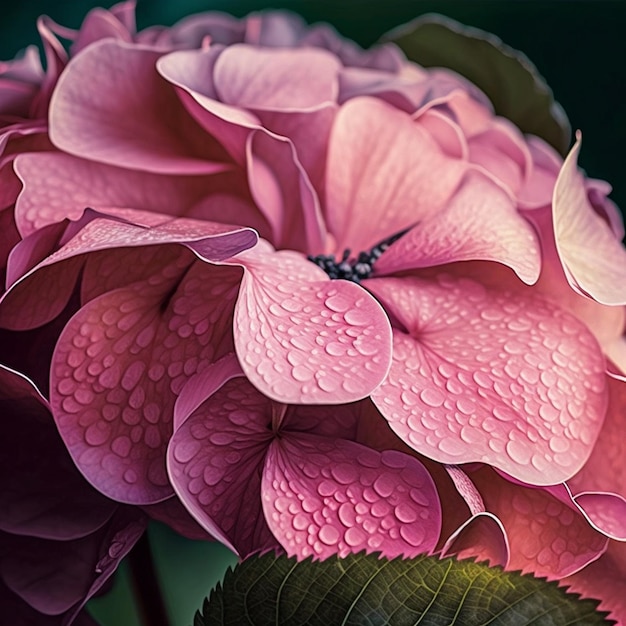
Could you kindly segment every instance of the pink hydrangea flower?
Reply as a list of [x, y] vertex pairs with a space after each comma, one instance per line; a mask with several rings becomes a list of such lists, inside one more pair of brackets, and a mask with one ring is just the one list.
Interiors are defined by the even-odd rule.
[[[22, 152], [13, 161], [22, 188], [11, 214], [21, 240], [11, 250], [0, 318], [7, 346], [20, 345], [16, 331], [37, 332], [55, 346], [44, 366], [0, 348], [0, 360], [21, 370], [43, 388], [50, 372], [50, 403], [59, 431], [79, 469], [95, 487], [113, 499], [141, 506], [190, 535], [214, 535], [242, 555], [276, 546], [300, 557], [371, 548], [390, 555], [438, 551], [482, 558], [587, 588], [595, 560], [624, 568], [616, 541], [626, 541], [626, 502], [622, 442], [626, 360], [623, 335], [626, 282], [622, 224], [605, 183], [587, 180], [577, 166], [580, 135], [565, 162], [538, 137], [526, 137], [511, 123], [494, 115], [486, 98], [465, 80], [446, 70], [426, 70], [406, 61], [392, 45], [365, 53], [324, 27], [308, 28], [291, 15], [267, 13], [239, 21], [213, 13], [187, 19], [172, 29], [157, 29], [124, 36], [84, 25], [75, 53], [58, 78], [49, 105], [49, 151]], [[620, 577], [614, 577], [604, 602], [622, 620]]]

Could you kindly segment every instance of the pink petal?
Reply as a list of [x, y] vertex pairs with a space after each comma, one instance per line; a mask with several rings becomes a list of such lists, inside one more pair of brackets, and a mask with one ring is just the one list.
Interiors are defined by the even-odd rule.
[[604, 359], [593, 337], [581, 323], [551, 304], [525, 290], [510, 292], [487, 289], [473, 280], [441, 274], [430, 280], [384, 278], [367, 280], [367, 286], [404, 329], [394, 329], [393, 360], [389, 376], [372, 394], [372, 398], [399, 437], [419, 452], [442, 463], [484, 462], [489, 464], [526, 483], [542, 485], [562, 482], [577, 472], [589, 457], [602, 425], [607, 405]]
[[268, 529], [261, 508], [261, 472], [266, 451], [273, 434], [269, 426], [272, 421], [272, 404], [241, 377], [227, 382], [178, 427], [171, 440], [168, 450], [168, 469], [172, 483], [180, 499], [191, 514], [205, 530], [243, 557], [254, 551], [276, 546], [276, 541]]
[[553, 148], [538, 137], [528, 136], [526, 139], [532, 160], [532, 167], [528, 177], [518, 194], [518, 200], [521, 208], [528, 209], [534, 209], [550, 205], [552, 200], [553, 191], [557, 176], [562, 164], [562, 159]]
[[151, 518], [166, 524], [177, 533], [189, 539], [201, 541], [210, 541], [214, 538], [202, 528], [189, 513], [185, 508], [176, 495], [161, 502], [141, 507]]
[[423, 220], [402, 237], [376, 262], [375, 271], [378, 276], [409, 269], [441, 265], [458, 261], [477, 260], [495, 261], [511, 267], [524, 282], [531, 284], [537, 281], [541, 266], [541, 257], [537, 237], [530, 224], [518, 214], [514, 201], [508, 193], [485, 175], [479, 172], [472, 172], [467, 175], [456, 193], [441, 211]]
[[610, 611], [609, 617], [617, 621], [618, 626], [626, 625], [626, 543], [610, 542], [607, 552], [599, 559], [574, 575], [564, 579], [563, 584], [569, 586], [569, 591], [581, 594], [585, 598], [599, 599], [601, 602], [598, 608], [605, 611]]
[[510, 556], [507, 569], [533, 573], [537, 576], [544, 576], [553, 579], [570, 575], [596, 559], [605, 551], [608, 541], [603, 535], [595, 531], [578, 511], [553, 497], [542, 489], [523, 487], [500, 478], [487, 468], [471, 474], [472, 480], [481, 492], [487, 509], [500, 519], [506, 531], [510, 548]]
[[556, 183], [553, 200], [553, 215], [555, 239], [558, 252], [569, 282], [574, 289], [604, 304], [614, 305], [626, 303], [626, 251], [607, 223], [594, 209], [589, 201], [583, 176], [576, 165], [581, 143], [581, 136], [578, 132], [576, 143], [564, 163]]
[[249, 137], [247, 148], [247, 169], [251, 194], [272, 228], [272, 240], [276, 247], [298, 250], [305, 253], [322, 253], [327, 235], [317, 196], [307, 176], [297, 159], [294, 147], [290, 140], [274, 137], [266, 132], [254, 131]]
[[437, 542], [441, 524], [441, 512], [434, 484], [427, 471], [417, 459], [395, 451], [378, 452], [354, 442], [301, 433], [286, 434], [273, 441], [267, 454], [262, 483], [263, 507], [269, 526], [289, 555], [301, 559], [311, 556], [323, 559], [335, 554], [342, 556], [364, 550], [368, 552], [380, 551], [387, 557], [403, 556], [410, 557], [433, 550]]
[[[175, 176], [128, 170], [83, 160], [60, 153], [41, 153], [37, 154], [22, 154], [15, 160], [15, 169], [24, 186], [16, 205], [16, 221], [23, 237], [48, 224], [68, 218], [74, 220], [79, 218], [86, 207], [104, 211], [111, 207], [129, 208], [171, 215], [184, 215], [190, 218], [190, 208], [211, 192], [211, 176]], [[236, 216], [232, 214], [230, 222], [236, 222]]]
[[216, 158], [221, 160], [221, 152], [210, 138], [206, 136], [186, 113], [174, 91], [158, 74], [155, 66], [160, 54], [152, 50], [107, 39], [90, 46], [74, 59], [60, 78], [50, 105], [50, 137], [55, 145], [68, 153], [113, 165], [160, 173], [206, 174], [224, 169], [224, 163], [215, 162]]
[[336, 239], [336, 250], [347, 248], [357, 251], [368, 249], [377, 243], [439, 212], [454, 192], [467, 166], [465, 162], [447, 157], [431, 137], [429, 133], [407, 115], [382, 102], [368, 98], [356, 98], [343, 105], [337, 115], [330, 139], [327, 166], [327, 220], [329, 229]]
[[185, 255], [174, 265], [166, 258], [161, 266], [154, 267], [149, 281], [137, 282], [104, 294], [87, 303], [67, 325], [56, 346], [51, 373], [51, 405], [59, 431], [77, 465], [88, 480], [102, 492], [116, 500], [139, 504], [150, 504], [164, 499], [173, 493], [165, 469], [165, 452], [172, 430], [174, 402], [188, 378], [231, 349], [232, 309], [237, 292], [240, 270], [228, 267], [211, 267], [199, 262], [192, 264]]
[[274, 48], [263, 48], [241, 44], [228, 46], [220, 55], [214, 67], [214, 84], [220, 100], [227, 104], [245, 108], [274, 109], [285, 110], [313, 108], [330, 101], [335, 102], [338, 91], [338, 74], [341, 64], [335, 56], [323, 50], [311, 48], [288, 49]]
[[[79, 31], [71, 47], [72, 56], [76, 56], [81, 51], [92, 43], [107, 38], [115, 39], [120, 41], [131, 42], [132, 38], [131, 33], [126, 25], [120, 21], [114, 12], [97, 7], [89, 11], [82, 23]], [[134, 16], [134, 6], [131, 12]], [[127, 17], [129, 17], [127, 10]]]
[[243, 369], [248, 379], [263, 393], [274, 400], [291, 404], [339, 404], [365, 398], [387, 375], [390, 359], [390, 328], [386, 315], [376, 300], [356, 284], [346, 281], [331, 281], [324, 272], [298, 253], [290, 251], [274, 251], [266, 242], [260, 242], [255, 249], [232, 258], [230, 262], [244, 265], [245, 271], [235, 311], [235, 346]]

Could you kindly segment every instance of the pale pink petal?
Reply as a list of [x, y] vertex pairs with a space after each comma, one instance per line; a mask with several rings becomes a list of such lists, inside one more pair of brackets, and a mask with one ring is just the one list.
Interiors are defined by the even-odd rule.
[[272, 427], [273, 406], [271, 401], [261, 395], [242, 377], [227, 382], [204, 403], [197, 408], [175, 431], [168, 449], [168, 472], [177, 494], [187, 509], [204, 529], [243, 557], [254, 551], [278, 545], [264, 519], [261, 504], [261, 473], [267, 448], [273, 436]]
[[189, 378], [232, 349], [232, 311], [238, 288], [240, 271], [230, 267], [212, 267], [200, 262], [192, 263], [185, 254], [174, 264], [165, 259], [153, 269], [150, 279], [111, 291], [90, 301], [74, 316], [60, 337], [55, 350], [51, 373], [51, 406], [58, 428], [76, 464], [88, 480], [102, 492], [116, 500], [139, 504], [150, 504], [164, 499], [172, 494], [165, 468], [165, 452], [172, 430], [174, 401]]
[[518, 193], [519, 206], [523, 209], [534, 209], [543, 207], [551, 204], [554, 186], [563, 160], [552, 147], [538, 137], [527, 136], [526, 141], [532, 160], [532, 165], [528, 178]]
[[574, 508], [556, 499], [544, 490], [517, 485], [497, 476], [492, 470], [486, 468], [471, 474], [472, 480], [481, 492], [487, 509], [501, 520], [508, 537], [510, 553], [507, 569], [528, 572], [554, 579], [570, 575], [596, 559], [605, 551], [608, 541], [606, 537], [594, 530], [585, 518]]
[[267, 454], [262, 483], [263, 507], [269, 527], [290, 556], [324, 558], [337, 554], [341, 557], [364, 550], [368, 552], [380, 551], [386, 557], [412, 557], [433, 550], [438, 540], [441, 523], [441, 512], [434, 484], [426, 469], [417, 459], [396, 451], [379, 452], [350, 441], [323, 438], [312, 434], [284, 433], [282, 437], [273, 441]]
[[559, 174], [554, 191], [553, 204], [553, 217], [556, 246], [568, 280], [574, 289], [602, 303], [611, 305], [626, 304], [626, 251], [612, 230], [610, 225], [595, 211], [588, 198], [583, 175], [578, 169], [577, 160], [581, 142], [581, 136], [578, 132], [576, 143], [567, 157]]
[[335, 56], [323, 50], [311, 48], [284, 49], [276, 48], [261, 48], [244, 44], [236, 44], [226, 48], [220, 55], [215, 64], [214, 71], [214, 84], [220, 100], [227, 104], [245, 108], [259, 109], [298, 110], [313, 108], [327, 102], [335, 102], [338, 91], [338, 74], [341, 64]]
[[389, 376], [372, 394], [372, 398], [397, 434], [414, 449], [436, 461], [452, 464], [484, 461], [527, 483], [541, 485], [558, 483], [571, 477], [585, 464], [599, 435], [607, 405], [605, 361], [593, 336], [573, 317], [524, 288], [515, 292], [491, 290], [472, 280], [440, 274], [429, 280], [408, 277], [371, 279], [366, 284], [401, 326], [394, 330], [393, 360]]
[[298, 161], [293, 144], [287, 139], [279, 138], [262, 131], [254, 131], [249, 137], [247, 147], [247, 167], [249, 188], [255, 202], [271, 226], [273, 244], [278, 248], [292, 249], [314, 254], [323, 252], [326, 235], [326, 231], [317, 196], [308, 177]]
[[567, 585], [570, 592], [580, 593], [582, 597], [602, 600], [598, 609], [611, 612], [609, 617], [617, 621], [617, 626], [626, 626], [626, 543], [610, 542], [607, 552], [602, 557], [579, 572], [563, 580], [562, 584]]
[[589, 201], [597, 213], [603, 217], [608, 223], [618, 239], [621, 240], [625, 237], [624, 219], [620, 210], [612, 200], [606, 196], [612, 192], [612, 186], [605, 181], [593, 179], [585, 179], [585, 185]]
[[343, 105], [338, 113], [330, 136], [326, 180], [327, 191], [326, 206], [328, 228], [336, 239], [336, 250], [350, 248], [354, 251], [366, 250], [383, 240], [437, 213], [451, 197], [467, 167], [467, 163], [446, 156], [425, 129], [407, 115], [380, 101], [369, 98], [356, 98]]
[[458, 190], [444, 208], [419, 223], [390, 247], [376, 262], [375, 274], [380, 276], [408, 269], [436, 266], [459, 261], [478, 260], [495, 261], [511, 267], [524, 282], [531, 284], [537, 281], [541, 267], [540, 249], [536, 234], [530, 224], [518, 214], [514, 200], [506, 191], [481, 172], [474, 171], [466, 175]]
[[418, 118], [420, 125], [430, 133], [444, 152], [447, 155], [453, 158], [467, 160], [469, 156], [469, 147], [460, 127], [450, 118], [434, 108], [426, 109]]
[[[137, 209], [172, 215], [190, 215], [190, 208], [211, 192], [211, 176], [176, 176], [129, 170], [88, 161], [60, 153], [21, 154], [15, 161], [15, 170], [24, 186], [16, 205], [16, 220], [22, 237], [50, 223], [68, 219], [78, 219], [86, 207], [106, 212], [107, 208], [118, 207]], [[237, 215], [229, 215], [231, 223], [237, 222]]]
[[151, 49], [107, 39], [95, 43], [74, 58], [60, 78], [50, 104], [50, 138], [56, 146], [71, 154], [110, 164], [159, 173], [207, 174], [224, 169], [223, 153], [186, 113], [173, 88], [160, 77], [156, 70], [156, 62], [161, 54]]
[[385, 313], [376, 300], [358, 285], [347, 281], [331, 281], [323, 271], [298, 253], [290, 251], [275, 251], [266, 242], [259, 242], [255, 249], [238, 255], [228, 262], [244, 265], [245, 271], [235, 311], [235, 346], [243, 369], [248, 379], [267, 396], [278, 401], [293, 404], [339, 404], [364, 398], [383, 380], [389, 368], [391, 343], [389, 322]]

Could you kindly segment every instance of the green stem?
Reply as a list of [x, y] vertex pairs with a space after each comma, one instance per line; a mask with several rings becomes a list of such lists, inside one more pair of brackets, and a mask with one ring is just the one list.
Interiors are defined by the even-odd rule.
[[133, 589], [133, 593], [141, 624], [145, 626], [170, 626], [168, 615], [162, 596], [147, 533], [144, 533], [129, 554], [129, 566]]

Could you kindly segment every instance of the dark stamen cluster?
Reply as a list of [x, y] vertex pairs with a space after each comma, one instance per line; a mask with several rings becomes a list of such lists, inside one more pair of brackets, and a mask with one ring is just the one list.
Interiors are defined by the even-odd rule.
[[388, 248], [393, 243], [407, 231], [403, 231], [381, 242], [366, 252], [360, 252], [356, 258], [351, 258], [351, 250], [347, 249], [344, 252], [340, 260], [336, 260], [335, 255], [320, 255], [314, 256], [308, 255], [308, 259], [326, 272], [331, 279], [345, 279], [359, 284], [362, 280], [370, 277], [372, 273], [374, 264], [378, 259]]

